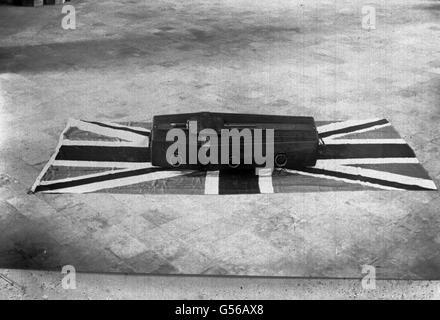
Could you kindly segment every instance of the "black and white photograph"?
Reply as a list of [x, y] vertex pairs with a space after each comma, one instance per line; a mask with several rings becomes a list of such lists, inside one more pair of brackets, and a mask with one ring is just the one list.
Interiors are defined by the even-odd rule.
[[[211, 317], [270, 314], [264, 300], [440, 300], [440, 67], [440, 0], [79, 0], [0, 0], [0, 300], [192, 300], [167, 311], [175, 316]], [[227, 304], [203, 307], [201, 300], [232, 300]]]

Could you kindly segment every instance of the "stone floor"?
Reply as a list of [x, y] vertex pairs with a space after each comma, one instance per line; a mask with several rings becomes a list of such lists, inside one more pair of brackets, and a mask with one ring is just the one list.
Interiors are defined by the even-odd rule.
[[103, 194], [71, 195], [30, 195], [26, 193], [53, 151], [60, 133], [69, 117], [110, 121], [150, 120], [155, 113], [211, 111], [313, 115], [317, 120], [386, 117], [410, 144], [433, 179], [440, 185], [440, 45], [440, 2], [415, 0], [369, 1], [377, 10], [377, 30], [362, 30], [361, 1], [301, 1], [199, 0], [188, 3], [175, 1], [73, 1], [77, 17], [77, 30], [61, 29], [61, 6], [25, 8], [0, 5], [0, 268], [59, 270], [64, 264], [72, 264], [80, 271], [170, 274], [243, 275], [354, 278], [362, 278], [361, 265], [376, 265], [379, 278], [408, 279], [440, 279], [440, 194], [436, 192], [349, 192], [231, 196], [151, 196]]

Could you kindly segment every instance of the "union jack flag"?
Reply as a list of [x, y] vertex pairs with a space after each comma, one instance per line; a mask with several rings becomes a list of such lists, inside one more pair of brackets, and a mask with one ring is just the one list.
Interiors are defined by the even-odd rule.
[[96, 122], [70, 119], [62, 134], [55, 152], [31, 188], [31, 192], [59, 193], [86, 193], [90, 192], [188, 194], [234, 194], [295, 192], [337, 190], [383, 189], [388, 190], [437, 190], [436, 186], [419, 162], [410, 146], [403, 140], [387, 120], [381, 119], [338, 121], [317, 122], [319, 134], [325, 145], [315, 166], [299, 169], [277, 169], [268, 171], [263, 169], [258, 172], [208, 171], [188, 171], [163, 169], [151, 166], [149, 145], [150, 123], [118, 123]]

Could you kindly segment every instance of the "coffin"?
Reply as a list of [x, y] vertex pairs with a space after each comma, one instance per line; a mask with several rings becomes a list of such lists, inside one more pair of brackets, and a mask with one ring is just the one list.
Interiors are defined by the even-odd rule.
[[[259, 142], [264, 155], [270, 146], [273, 151], [273, 166], [291, 168], [306, 166], [314, 166], [317, 158], [319, 141], [318, 134], [313, 117], [269, 115], [201, 112], [195, 113], [160, 115], [154, 116], [153, 120], [151, 138], [151, 157], [152, 165], [167, 168], [176, 167], [180, 169], [207, 169], [263, 167], [267, 165], [257, 161], [256, 152]], [[173, 129], [179, 129], [184, 133], [186, 140], [186, 153], [180, 153], [184, 157], [178, 157], [177, 163], [170, 163], [167, 150], [177, 141], [177, 137], [167, 142], [167, 134]], [[243, 138], [239, 140], [223, 139], [222, 135], [226, 132], [232, 133], [234, 129], [242, 134], [251, 132], [252, 140], [252, 148], [248, 148], [250, 141]], [[210, 149], [207, 153], [212, 160], [215, 155], [214, 148], [218, 150], [216, 158], [219, 161], [212, 161], [208, 164], [194, 155], [194, 150], [198, 153], [202, 147]], [[239, 143], [240, 157], [233, 157], [234, 141]], [[205, 132], [210, 132], [211, 136], [207, 140], [202, 137]], [[225, 158], [222, 151], [229, 149], [229, 158]], [[268, 129], [273, 130], [273, 137], [269, 134]], [[212, 135], [214, 131], [218, 138], [214, 139]], [[174, 152], [177, 157], [180, 152]], [[224, 145], [227, 140], [229, 145]]]

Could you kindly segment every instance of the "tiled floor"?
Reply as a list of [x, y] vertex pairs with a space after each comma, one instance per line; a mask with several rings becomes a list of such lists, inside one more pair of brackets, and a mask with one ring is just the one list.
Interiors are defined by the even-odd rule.
[[367, 263], [376, 266], [378, 276], [383, 278], [440, 279], [440, 198], [438, 192], [349, 192], [229, 196], [167, 196], [103, 194], [71, 195], [28, 195], [27, 191], [54, 150], [58, 137], [69, 117], [110, 121], [150, 120], [154, 114], [205, 110], [220, 111], [313, 115], [316, 119], [387, 118], [410, 144], [436, 183], [440, 183], [440, 3], [436, 1], [368, 1], [377, 9], [377, 30], [362, 30], [361, 1], [230, 1], [110, 1], [73, 1], [77, 15], [77, 30], [68, 32], [61, 28], [61, 7], [25, 8], [0, 6], [0, 267], [60, 270], [62, 265], [73, 264], [79, 271], [320, 277], [362, 277], [361, 266]]

